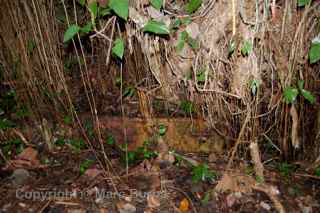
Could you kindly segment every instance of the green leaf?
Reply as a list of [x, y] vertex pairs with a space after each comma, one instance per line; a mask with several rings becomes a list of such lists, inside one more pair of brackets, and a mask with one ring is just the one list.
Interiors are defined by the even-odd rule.
[[299, 87], [300, 92], [304, 98], [308, 100], [311, 104], [314, 104], [316, 102], [316, 98], [312, 95], [310, 91], [304, 89], [304, 82], [303, 80], [299, 80], [298, 85], [298, 89]]
[[89, 159], [87, 159], [81, 163], [79, 169], [80, 175], [83, 175], [88, 168], [92, 165], [94, 161]]
[[150, 32], [155, 34], [164, 35], [168, 35], [170, 32], [168, 28], [165, 24], [165, 23], [152, 20], [150, 20], [143, 28], [143, 32]]
[[115, 140], [114, 136], [110, 134], [107, 136], [106, 143], [109, 145], [114, 145], [116, 141]]
[[309, 4], [312, 0], [297, 0], [299, 8], [300, 7], [305, 6]]
[[230, 40], [229, 44], [228, 45], [228, 54], [229, 56], [232, 55], [235, 50], [236, 46], [236, 44], [234, 40]]
[[85, 5], [85, 0], [78, 0], [78, 1], [82, 7], [83, 6]]
[[214, 172], [210, 171], [208, 165], [206, 164], [201, 164], [198, 166], [193, 167], [192, 174], [193, 174], [192, 178], [193, 182], [198, 183], [196, 182], [210, 180], [215, 179], [216, 175]]
[[185, 31], [184, 31], [180, 33], [178, 38], [178, 42], [176, 46], [176, 47], [179, 52], [183, 50], [184, 46], [185, 43], [188, 37], [188, 33]]
[[36, 45], [34, 41], [31, 39], [29, 41], [28, 39], [27, 46], [27, 51], [28, 53], [26, 54], [31, 55], [32, 54], [34, 49], [35, 49]]
[[108, 5], [117, 15], [125, 20], [127, 20], [129, 12], [129, 0], [110, 0], [109, 5]]
[[252, 80], [250, 85], [251, 91], [253, 95], [254, 96], [255, 96], [258, 89], [260, 85], [260, 81], [256, 79], [255, 79], [253, 80]]
[[200, 70], [197, 74], [196, 78], [197, 80], [197, 82], [202, 83], [204, 83], [206, 78], [205, 75], [205, 71], [204, 70]]
[[91, 16], [92, 22], [95, 26], [95, 20], [97, 16], [98, 12], [98, 5], [96, 1], [95, 1], [90, 4], [88, 9], [89, 9]]
[[202, 0], [190, 0], [186, 6], [186, 11], [190, 14], [194, 13], [201, 5], [202, 4]]
[[320, 167], [317, 167], [315, 171], [315, 175], [318, 177], [320, 177]]
[[76, 25], [70, 25], [66, 32], [64, 33], [64, 37], [63, 42], [65, 43], [72, 39], [79, 31], [80, 29], [80, 27]]
[[81, 32], [83, 33], [87, 33], [91, 32], [93, 24], [91, 23], [93, 22], [88, 22], [85, 26], [80, 29]]
[[251, 52], [253, 48], [253, 45], [250, 41], [246, 40], [245, 40], [242, 46], [241, 51], [242, 55], [245, 56], [249, 55]]
[[189, 36], [188, 37], [187, 41], [190, 47], [194, 50], [199, 48], [199, 42], [198, 44], [197, 40], [194, 39]]
[[286, 87], [283, 94], [285, 101], [287, 104], [291, 104], [295, 101], [297, 97], [299, 92], [298, 91], [296, 88], [293, 88], [289, 86], [287, 87]]
[[304, 89], [302, 90], [301, 91], [302, 96], [306, 99], [312, 104], [314, 104], [316, 102], [316, 98], [314, 97], [310, 91]]
[[160, 126], [159, 124], [159, 130], [158, 131], [160, 136], [166, 135], [165, 134], [167, 130], [167, 127], [165, 125], [161, 124]]
[[181, 21], [183, 25], [189, 25], [191, 22], [192, 21], [190, 17], [188, 16], [186, 17], [184, 17]]
[[163, 0], [150, 0], [151, 5], [155, 8], [155, 9], [160, 10], [163, 5]]
[[111, 10], [108, 6], [107, 8], [100, 8], [99, 12], [99, 16], [102, 17], [107, 16], [105, 15], [110, 15], [111, 14]]
[[176, 18], [173, 23], [172, 29], [173, 28], [174, 29], [178, 29], [179, 28], [181, 24], [181, 20], [178, 18]]
[[313, 64], [319, 61], [320, 59], [320, 41], [319, 43], [317, 42], [313, 42], [309, 51], [309, 56], [310, 64]]
[[114, 45], [112, 49], [112, 53], [117, 56], [117, 57], [121, 59], [123, 58], [124, 50], [124, 42], [121, 38], [117, 38], [114, 43]]

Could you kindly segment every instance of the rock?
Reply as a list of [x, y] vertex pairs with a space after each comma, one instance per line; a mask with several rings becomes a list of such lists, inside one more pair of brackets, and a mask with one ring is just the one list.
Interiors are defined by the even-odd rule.
[[272, 210], [271, 209], [271, 206], [268, 204], [262, 201], [260, 202], [260, 206], [268, 211]]
[[12, 179], [12, 181], [13, 185], [18, 186], [20, 186], [26, 183], [26, 182], [30, 176], [30, 174], [27, 170], [23, 169], [16, 169], [11, 176], [10, 179]]

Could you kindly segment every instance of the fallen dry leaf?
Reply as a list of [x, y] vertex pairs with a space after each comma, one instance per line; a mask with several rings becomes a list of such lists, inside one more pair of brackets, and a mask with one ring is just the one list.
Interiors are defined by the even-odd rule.
[[147, 198], [148, 207], [152, 208], [156, 208], [160, 206], [160, 201], [159, 197], [153, 194], [149, 194]]
[[96, 168], [90, 168], [92, 169], [88, 169], [85, 171], [85, 175], [91, 179], [93, 179], [100, 175], [101, 173], [102, 175], [102, 171]]
[[184, 198], [180, 203], [179, 210], [182, 212], [187, 212], [189, 209], [189, 204], [190, 206], [188, 199]]

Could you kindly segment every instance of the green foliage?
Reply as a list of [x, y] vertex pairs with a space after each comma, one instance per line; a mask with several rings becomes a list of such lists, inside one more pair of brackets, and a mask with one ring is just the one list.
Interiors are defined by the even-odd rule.
[[68, 142], [67, 143], [71, 145], [73, 149], [77, 152], [79, 152], [84, 149], [87, 148], [87, 147], [83, 139], [70, 139], [66, 141]]
[[298, 6], [300, 7], [308, 5], [312, 0], [297, 0]]
[[167, 131], [167, 127], [165, 125], [161, 124], [159, 126], [158, 132], [160, 136], [164, 136]]
[[30, 116], [31, 113], [30, 112], [29, 108], [25, 105], [21, 105], [21, 106], [17, 108], [16, 114], [18, 118], [25, 118], [29, 116]]
[[95, 20], [98, 14], [98, 5], [96, 1], [94, 1], [89, 5], [88, 9], [91, 15], [92, 22], [94, 25], [95, 21]]
[[27, 46], [27, 54], [28, 56], [32, 55], [33, 52], [36, 46], [35, 42], [31, 39], [29, 41], [28, 39]]
[[253, 96], [255, 96], [257, 91], [260, 86], [261, 82], [259, 80], [255, 79], [251, 81], [250, 86], [251, 92]]
[[93, 23], [92, 22], [88, 22], [87, 24], [80, 29], [80, 32], [86, 34], [92, 31], [93, 25]]
[[64, 124], [68, 125], [72, 124], [73, 119], [72, 116], [68, 115], [66, 115], [63, 119]]
[[117, 15], [125, 20], [127, 20], [129, 12], [129, 0], [110, 0], [109, 2], [109, 6]]
[[197, 82], [202, 84], [205, 83], [206, 78], [206, 74], [205, 70], [199, 70], [197, 73], [196, 78]]
[[189, 0], [189, 1], [186, 6], [186, 11], [190, 14], [194, 13], [201, 5], [202, 4], [202, 0]]
[[111, 9], [107, 7], [108, 8], [100, 8], [99, 11], [99, 16], [102, 17], [106, 16], [111, 14]]
[[72, 39], [73, 39], [74, 36], [80, 31], [80, 27], [76, 25], [70, 25], [66, 32], [64, 33], [64, 37], [63, 42], [65, 43]]
[[217, 177], [215, 173], [215, 172], [209, 170], [209, 168], [207, 164], [201, 164], [197, 166], [195, 166], [193, 167], [192, 172], [192, 179], [194, 183], [197, 183], [201, 181], [205, 181], [209, 180], [210, 181], [216, 178]]
[[151, 159], [157, 157], [158, 154], [154, 151], [153, 151], [148, 148], [148, 144], [146, 141], [143, 146], [138, 147], [136, 150], [130, 151], [127, 152], [126, 159], [124, 158], [122, 158], [122, 161], [125, 161], [127, 158], [128, 164], [132, 165], [147, 159]]
[[135, 88], [131, 86], [127, 86], [124, 91], [123, 93], [123, 97], [132, 97], [135, 93]]
[[296, 167], [285, 162], [280, 162], [282, 163], [279, 163], [277, 167], [279, 172], [281, 173], [279, 174], [283, 177], [288, 178], [290, 174], [294, 171], [295, 168]]
[[241, 52], [243, 56], [247, 56], [252, 52], [253, 46], [252, 42], [248, 40], [245, 40], [242, 45], [241, 50]]
[[149, 20], [145, 26], [143, 28], [143, 32], [148, 32], [153, 33], [159, 35], [169, 35], [170, 32], [168, 28], [165, 24], [164, 22], [161, 22], [153, 20]]
[[85, 1], [87, 0], [78, 0], [78, 1], [82, 7], [83, 6], [85, 5]]
[[163, 4], [163, 0], [150, 0], [151, 5], [155, 8], [155, 9], [160, 10]]
[[13, 154], [20, 154], [25, 148], [25, 144], [19, 139], [10, 139], [12, 140], [4, 141], [6, 142], [0, 144], [0, 147], [4, 155], [8, 158], [14, 157], [13, 156]]
[[189, 36], [189, 34], [185, 31], [184, 31], [180, 33], [178, 37], [178, 41], [176, 47], [178, 52], [182, 51], [186, 42], [187, 42], [192, 49], [197, 49], [198, 47], [198, 42], [194, 39]]
[[187, 114], [194, 113], [195, 111], [195, 105], [191, 102], [187, 100], [183, 100], [185, 101], [181, 101], [180, 105], [180, 109], [182, 110]]
[[61, 138], [57, 138], [59, 139], [55, 140], [54, 144], [58, 146], [64, 146], [66, 143], [65, 139]]
[[313, 64], [319, 61], [320, 59], [320, 37], [316, 37], [318, 38], [313, 39], [310, 50], [309, 51], [309, 58], [310, 64]]
[[307, 100], [312, 104], [313, 104], [316, 102], [316, 98], [312, 95], [310, 91], [304, 89], [304, 81], [300, 80], [299, 82], [298, 80], [298, 86], [299, 90], [290, 86], [286, 87], [283, 93], [284, 99], [287, 104], [293, 104], [296, 99], [299, 93]]
[[317, 167], [315, 170], [315, 175], [318, 177], [320, 177], [320, 167]]
[[298, 83], [299, 90], [302, 96], [306, 99], [312, 104], [314, 104], [316, 102], [316, 98], [312, 95], [310, 91], [304, 89], [304, 81], [300, 80]]
[[190, 17], [188, 16], [183, 18], [182, 19], [181, 21], [183, 25], [189, 25], [192, 21]]
[[229, 44], [228, 45], [228, 54], [229, 56], [233, 54], [235, 50], [236, 46], [236, 44], [234, 40], [230, 40]]
[[91, 139], [91, 141], [94, 137], [94, 132], [93, 123], [91, 121], [87, 120], [84, 125], [86, 132], [88, 135], [89, 139]]
[[283, 93], [284, 99], [287, 104], [291, 104], [295, 101], [297, 97], [299, 92], [298, 91], [296, 88], [291, 88], [293, 87], [289, 86], [287, 87], [286, 87]]
[[114, 45], [112, 49], [112, 53], [119, 58], [122, 59], [124, 54], [124, 42], [121, 38], [117, 38], [114, 43]]
[[176, 47], [179, 52], [183, 50], [185, 43], [186, 42], [188, 37], [188, 33], [185, 31], [184, 31], [180, 33], [178, 37], [178, 41]]
[[106, 142], [105, 140], [106, 144], [111, 145], [115, 145], [116, 141], [113, 135], [112, 134], [108, 134], [106, 138]]
[[94, 161], [89, 159], [87, 159], [81, 163], [79, 167], [80, 176], [81, 175], [83, 175], [88, 168], [94, 163]]
[[1, 120], [0, 118], [0, 130], [6, 130], [12, 128], [16, 126], [15, 123], [14, 123], [6, 118], [2, 118]]

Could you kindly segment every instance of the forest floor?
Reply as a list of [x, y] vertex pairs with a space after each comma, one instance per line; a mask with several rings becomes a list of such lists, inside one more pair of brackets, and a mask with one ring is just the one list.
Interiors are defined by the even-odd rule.
[[[138, 212], [275, 212], [280, 211], [282, 207], [287, 212], [317, 212], [320, 208], [320, 178], [313, 174], [309, 174], [303, 169], [303, 165], [280, 162], [271, 160], [265, 163], [265, 175], [264, 179], [255, 178], [253, 166], [249, 162], [242, 159], [235, 159], [232, 169], [227, 169], [228, 159], [228, 153], [196, 153], [168, 152], [165, 144], [159, 150], [159, 143], [156, 153], [142, 145], [129, 149], [134, 151], [127, 151], [129, 157], [125, 159], [122, 150], [114, 147], [115, 138], [109, 137], [106, 141], [112, 148], [104, 151], [108, 154], [108, 163], [100, 162], [96, 159], [103, 159], [103, 152], [93, 152], [83, 146], [83, 141], [56, 139], [54, 148], [49, 152], [47, 148], [33, 145], [38, 143], [24, 143], [24, 149], [10, 158], [2, 166], [0, 171], [1, 183], [0, 195], [1, 199], [0, 204], [1, 212], [119, 212], [123, 213]], [[108, 170], [103, 170], [101, 165], [113, 165]], [[164, 129], [158, 129], [163, 134]], [[20, 136], [26, 134], [21, 131]], [[124, 159], [129, 163], [127, 167]], [[163, 143], [158, 137], [158, 142]], [[5, 151], [4, 146], [1, 151]]]

